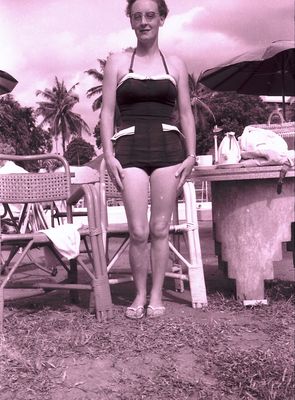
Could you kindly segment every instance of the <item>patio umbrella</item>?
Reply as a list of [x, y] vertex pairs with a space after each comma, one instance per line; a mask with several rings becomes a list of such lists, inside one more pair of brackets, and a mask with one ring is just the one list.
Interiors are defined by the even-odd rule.
[[253, 51], [246, 52], [214, 68], [204, 71], [199, 78], [199, 82], [211, 89], [217, 91], [232, 91], [243, 94], [277, 96], [282, 96], [284, 117], [285, 117], [285, 96], [295, 96], [295, 50], [294, 41], [288, 40], [281, 40], [273, 42], [267, 47], [253, 49]]
[[14, 88], [18, 82], [16, 79], [6, 72], [1, 70], [0, 71], [0, 95], [2, 95], [11, 92]]

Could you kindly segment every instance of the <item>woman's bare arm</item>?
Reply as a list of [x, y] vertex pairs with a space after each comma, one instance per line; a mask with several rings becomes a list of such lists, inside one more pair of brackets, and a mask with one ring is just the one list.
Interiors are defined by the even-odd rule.
[[196, 149], [196, 137], [195, 122], [191, 107], [189, 87], [188, 78], [188, 73], [185, 65], [183, 61], [177, 57], [173, 57], [173, 67], [177, 79], [178, 99], [178, 105], [181, 130], [185, 138], [185, 142], [186, 150], [188, 156], [181, 165], [176, 174], [176, 176], [180, 176], [180, 180], [179, 184], [180, 188], [190, 174], [193, 167], [195, 163], [195, 158], [188, 155], [195, 155]]
[[101, 114], [101, 139], [107, 168], [111, 176], [117, 184], [119, 189], [123, 190], [123, 185], [122, 181], [123, 177], [123, 169], [121, 165], [114, 155], [113, 143], [112, 143], [111, 139], [114, 133], [114, 121], [116, 102], [116, 92], [118, 77], [118, 68], [120, 56], [116, 54], [109, 56], [106, 64], [104, 74], [102, 94], [103, 98]]

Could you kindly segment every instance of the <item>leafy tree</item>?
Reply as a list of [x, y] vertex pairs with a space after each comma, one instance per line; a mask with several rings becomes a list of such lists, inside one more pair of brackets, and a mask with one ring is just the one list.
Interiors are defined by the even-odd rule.
[[55, 84], [51, 90], [47, 88], [43, 91], [39, 90], [36, 93], [37, 96], [42, 95], [46, 101], [38, 102], [39, 107], [36, 109], [37, 115], [43, 116], [43, 121], [41, 126], [48, 122], [49, 124], [53, 135], [56, 141], [61, 134], [63, 151], [65, 154], [66, 143], [68, 143], [72, 135], [76, 136], [80, 136], [83, 128], [89, 134], [89, 128], [86, 122], [81, 117], [79, 114], [73, 112], [72, 109], [77, 102], [79, 102], [79, 96], [74, 91], [77, 84], [72, 86], [68, 91], [65, 86], [64, 81], [60, 82], [56, 76], [55, 78]]
[[[213, 144], [213, 126], [216, 125], [223, 128], [223, 132], [234, 131], [237, 137], [241, 135], [245, 127], [250, 124], [266, 123], [270, 110], [270, 108], [261, 100], [259, 96], [253, 96], [237, 94], [232, 92], [215, 92], [210, 90], [196, 80], [193, 74], [189, 74], [189, 84], [192, 107], [196, 122], [197, 140], [197, 146], [196, 150], [197, 154], [206, 154]], [[220, 132], [218, 140], [221, 141], [224, 134]]]
[[92, 159], [95, 155], [95, 153], [94, 146], [87, 142], [82, 138], [78, 137], [79, 138], [75, 138], [70, 142], [64, 155], [65, 157], [68, 161], [70, 165], [76, 165], [78, 166], [83, 165]]
[[290, 103], [289, 107], [287, 109], [287, 116], [286, 120], [289, 121], [295, 121], [295, 97], [292, 97]]
[[[212, 96], [207, 99], [208, 103], [215, 116], [218, 126], [223, 127], [223, 132], [233, 131], [236, 133], [236, 137], [241, 136], [246, 125], [264, 123], [267, 121], [270, 111], [269, 106], [261, 100], [259, 96], [246, 95], [229, 92], [214, 92]], [[221, 140], [220, 136], [219, 140]]]
[[96, 139], [96, 145], [99, 150], [102, 146], [102, 144], [100, 132], [100, 122], [99, 120], [95, 127], [94, 132], [93, 134]]
[[12, 95], [6, 95], [0, 99], [0, 135], [1, 141], [6, 143], [14, 148], [16, 155], [29, 155], [50, 152], [52, 148], [52, 140], [49, 133], [37, 125], [36, 120], [36, 116], [33, 109], [29, 107], [23, 107], [16, 101], [14, 99]]
[[13, 98], [11, 95], [7, 95], [7, 96], [0, 98], [0, 120], [4, 126], [4, 124], [8, 124], [7, 125], [12, 122], [13, 116], [11, 112], [11, 104], [9, 104], [13, 102]]

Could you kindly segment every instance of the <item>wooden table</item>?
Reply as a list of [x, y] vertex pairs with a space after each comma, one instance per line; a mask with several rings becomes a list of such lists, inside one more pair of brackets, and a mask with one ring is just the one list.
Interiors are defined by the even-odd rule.
[[295, 171], [293, 166], [287, 173], [282, 188], [281, 194], [277, 194], [277, 184], [280, 172], [282, 166], [239, 167], [241, 166], [222, 168], [214, 166], [211, 167], [196, 167], [192, 175], [192, 180], [205, 180], [211, 182], [213, 227], [216, 250], [220, 263], [226, 266], [228, 277], [235, 279], [237, 298], [243, 300], [246, 306], [258, 302], [267, 303], [264, 294], [264, 280], [274, 279], [273, 261], [278, 261], [282, 259], [282, 242], [289, 242], [289, 249], [294, 248], [294, 219], [294, 192]]

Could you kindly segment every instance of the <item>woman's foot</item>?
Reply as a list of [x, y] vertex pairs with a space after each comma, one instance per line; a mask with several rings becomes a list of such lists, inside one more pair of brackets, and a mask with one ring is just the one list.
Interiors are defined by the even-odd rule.
[[140, 306], [142, 305], [136, 307], [132, 307], [134, 306], [127, 307], [125, 314], [126, 317], [130, 319], [139, 319], [143, 318], [145, 314], [145, 310], [144, 306]]
[[137, 295], [132, 304], [126, 309], [125, 316], [130, 319], [142, 319], [145, 314], [146, 295], [143, 296]]
[[163, 316], [165, 313], [165, 307], [161, 305], [162, 306], [155, 306], [149, 305], [147, 308], [147, 317], [151, 318], [155, 318]]
[[147, 317], [154, 318], [163, 316], [165, 313], [165, 308], [163, 304], [162, 297], [162, 290], [163, 289], [159, 290], [152, 289], [150, 296], [148, 308], [147, 306]]

